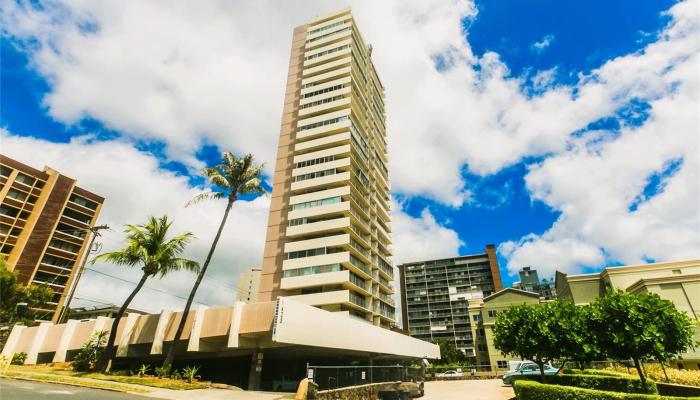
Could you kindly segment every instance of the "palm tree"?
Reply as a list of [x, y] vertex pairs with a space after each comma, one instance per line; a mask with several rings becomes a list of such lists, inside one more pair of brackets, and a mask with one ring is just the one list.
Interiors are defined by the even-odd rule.
[[159, 218], [151, 216], [146, 224], [138, 225], [125, 224], [126, 246], [120, 250], [101, 254], [92, 260], [93, 265], [96, 261], [106, 261], [117, 265], [130, 267], [141, 266], [143, 274], [137, 285], [122, 305], [114, 319], [107, 344], [103, 368], [105, 372], [109, 371], [116, 352], [114, 346], [118, 325], [128, 306], [150, 277], [159, 275], [161, 278], [171, 272], [182, 270], [198, 272], [200, 268], [197, 262], [180, 257], [187, 245], [195, 236], [189, 232], [179, 234], [168, 239], [168, 231], [172, 224], [165, 215]]
[[217, 232], [210, 249], [190, 293], [174, 338], [162, 367], [170, 369], [174, 358], [174, 350], [183, 332], [190, 309], [199, 286], [206, 272], [221, 235], [231, 209], [235, 201], [242, 195], [253, 195], [266, 194], [266, 190], [261, 186], [262, 180], [260, 176], [264, 168], [264, 164], [255, 166], [253, 154], [247, 154], [242, 158], [238, 158], [230, 152], [226, 151], [222, 154], [222, 162], [213, 167], [204, 168], [201, 172], [216, 190], [202, 193], [196, 196], [186, 204], [189, 206], [207, 200], [214, 200], [227, 199], [227, 205]]

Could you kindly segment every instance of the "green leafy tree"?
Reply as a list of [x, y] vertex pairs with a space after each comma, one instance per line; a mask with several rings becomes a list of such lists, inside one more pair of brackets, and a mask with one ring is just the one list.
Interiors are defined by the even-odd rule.
[[570, 318], [566, 323], [568, 324], [568, 340], [563, 341], [564, 345], [562, 353], [563, 357], [576, 361], [582, 370], [593, 361], [607, 358], [605, 351], [601, 348], [598, 334], [590, 328], [593, 315], [592, 307], [588, 306], [575, 306], [573, 303], [569, 302], [573, 312]]
[[448, 364], [457, 363], [461, 363], [467, 361], [466, 354], [462, 351], [456, 348], [455, 342], [444, 339], [436, 339], [431, 342], [438, 345], [440, 349], [441, 361]]
[[117, 327], [128, 306], [149, 278], [156, 276], [162, 277], [174, 271], [185, 270], [195, 272], [199, 272], [199, 264], [194, 261], [180, 257], [193, 238], [193, 234], [188, 232], [179, 234], [170, 239], [168, 234], [172, 223], [165, 215], [159, 218], [151, 216], [146, 224], [138, 225], [126, 225], [124, 231], [126, 238], [126, 246], [120, 250], [99, 255], [91, 262], [104, 261], [121, 266], [132, 267], [141, 266], [142, 276], [138, 283], [119, 310], [114, 319], [110, 333], [105, 354], [104, 371], [108, 372], [116, 352], [114, 345], [116, 339]]
[[[183, 311], [183, 316], [188, 315], [196, 293], [206, 272], [221, 236], [224, 227], [227, 221], [231, 208], [240, 196], [265, 194], [266, 192], [262, 185], [261, 175], [265, 164], [254, 165], [254, 158], [252, 154], [247, 154], [242, 158], [238, 158], [230, 152], [226, 151], [222, 155], [221, 163], [213, 167], [204, 168], [201, 172], [216, 190], [203, 193], [196, 196], [189, 202], [188, 206], [207, 200], [226, 200], [227, 204], [220, 224], [209, 251], [190, 293]], [[163, 367], [169, 370], [174, 359], [176, 343], [181, 339], [187, 319], [183, 317], [180, 321], [172, 344], [169, 348]]]
[[672, 302], [664, 299], [653, 293], [633, 294], [617, 290], [609, 292], [592, 303], [592, 313], [589, 324], [590, 329], [598, 336], [601, 348], [611, 357], [622, 360], [632, 359], [643, 385], [646, 387], [646, 379], [641, 363], [644, 359], [668, 360], [677, 356], [694, 346], [692, 320], [684, 313], [677, 310]]
[[564, 307], [564, 302], [550, 302], [534, 305], [521, 304], [512, 306], [498, 314], [493, 330], [495, 347], [505, 355], [514, 356], [533, 361], [539, 366], [543, 381], [545, 380], [544, 369], [545, 364], [561, 357], [563, 352], [563, 339], [567, 328], [564, 321], [560, 321], [569, 310]]
[[45, 308], [54, 296], [54, 292], [45, 285], [32, 285], [26, 286], [19, 283], [17, 273], [9, 270], [9, 267], [4, 257], [0, 257], [0, 324], [7, 325], [14, 325], [16, 322], [24, 325], [29, 325], [33, 324], [35, 319], [34, 310]]

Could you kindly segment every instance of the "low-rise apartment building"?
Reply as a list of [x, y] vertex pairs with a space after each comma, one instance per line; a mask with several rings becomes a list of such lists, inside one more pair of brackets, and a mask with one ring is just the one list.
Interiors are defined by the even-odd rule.
[[[604, 295], [607, 290], [624, 290], [632, 293], [651, 292], [658, 294], [662, 298], [672, 301], [679, 310], [687, 313], [696, 323], [695, 341], [700, 341], [700, 259], [687, 260], [615, 267], [608, 267], [599, 273], [568, 275], [562, 272], [556, 272], [556, 289], [560, 298], [572, 300], [577, 305], [589, 304], [597, 298]], [[700, 348], [682, 355], [681, 359], [677, 361], [677, 367], [700, 369]]]

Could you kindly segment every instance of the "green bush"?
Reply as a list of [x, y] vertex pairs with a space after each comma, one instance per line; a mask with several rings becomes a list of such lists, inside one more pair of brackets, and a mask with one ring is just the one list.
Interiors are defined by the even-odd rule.
[[[647, 380], [647, 388], [645, 389], [639, 379], [617, 375], [618, 376], [586, 375], [588, 374], [563, 374], [559, 375], [547, 375], [545, 383], [555, 385], [570, 386], [582, 388], [627, 393], [658, 394], [655, 382]], [[521, 380], [529, 380], [536, 381], [541, 383], [541, 375], [524, 375], [515, 377], [512, 381]]]
[[574, 387], [545, 384], [527, 380], [519, 380], [514, 383], [514, 389], [517, 400], [690, 400], [690, 398], [676, 397], [670, 397], [646, 394], [612, 392]]
[[26, 360], [27, 356], [27, 352], [21, 352], [19, 353], [15, 353], [12, 358], [11, 363], [13, 365], [23, 365]]
[[105, 347], [107, 340], [107, 331], [99, 331], [94, 333], [92, 337], [86, 342], [76, 355], [72, 363], [72, 368], [76, 371], [81, 371], [83, 372], [96, 370], [98, 368], [98, 364], [102, 361], [105, 351]]

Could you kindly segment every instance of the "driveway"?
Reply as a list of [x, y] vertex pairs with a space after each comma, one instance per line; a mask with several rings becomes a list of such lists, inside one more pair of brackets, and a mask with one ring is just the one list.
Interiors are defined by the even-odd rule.
[[96, 399], [105, 400], [149, 400], [142, 396], [110, 391], [49, 383], [19, 380], [4, 379], [0, 379], [0, 399], [25, 400], [41, 400], [45, 399], [58, 400], [92, 400]]
[[425, 396], [420, 399], [424, 400], [506, 400], [514, 398], [514, 393], [511, 386], [505, 386], [500, 379], [487, 379], [483, 380], [461, 380], [439, 381], [429, 381], [425, 383]]

